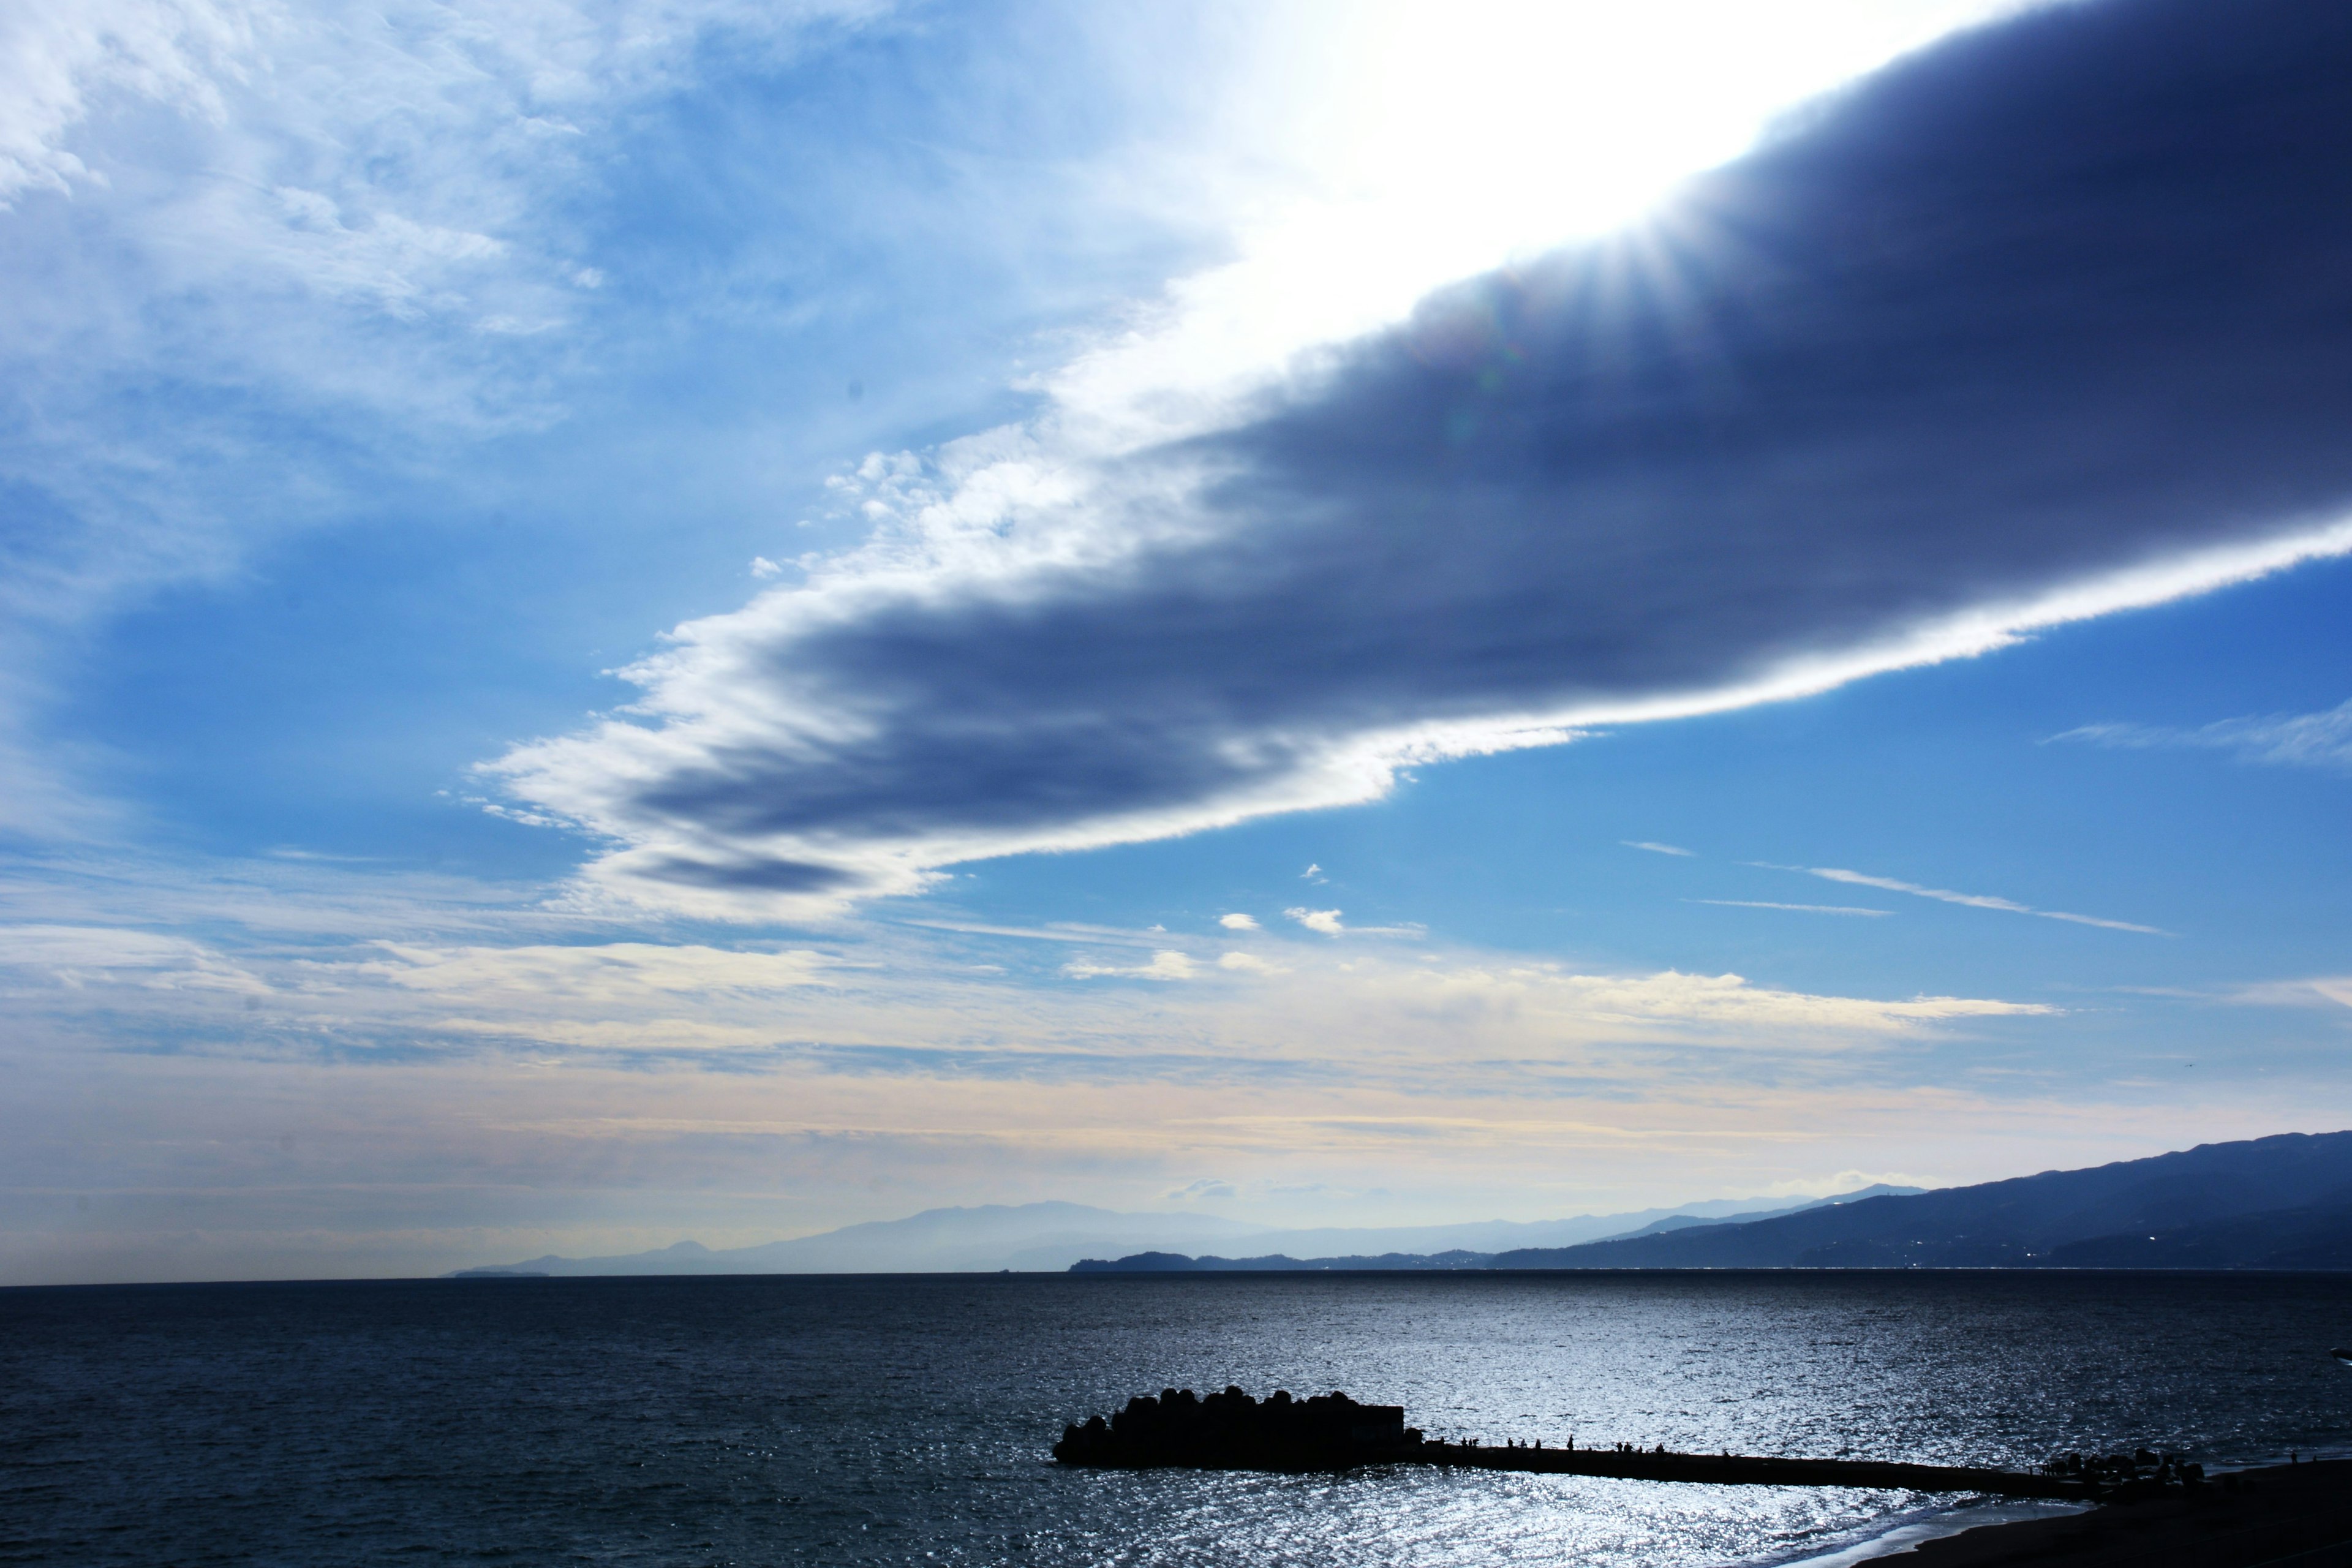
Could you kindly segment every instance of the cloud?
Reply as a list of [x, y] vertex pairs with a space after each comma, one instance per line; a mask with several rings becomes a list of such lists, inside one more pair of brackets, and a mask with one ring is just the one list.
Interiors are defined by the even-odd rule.
[[1696, 852], [1671, 845], [1647, 841], [1620, 841], [1626, 847], [1666, 856], [1685, 858], [1696, 858]]
[[325, 460], [304, 444], [336, 430], [359, 451], [540, 427], [556, 416], [602, 272], [583, 263], [583, 199], [611, 176], [610, 152], [631, 110], [691, 81], [702, 43], [724, 31], [731, 56], [775, 58], [872, 16], [881, 1], [552, 0], [519, 7], [464, 0], [325, 0], [291, 7], [264, 0], [79, 0], [69, 5], [10, 5], [0, 17], [0, 205], [12, 234], [6, 288], [0, 289], [0, 372], [24, 394], [0, 408], [12, 440], [0, 477], [24, 489], [11, 508], [38, 507], [38, 525], [11, 529], [11, 607], [49, 622], [158, 579], [219, 572], [258, 536], [310, 520], [333, 491], [383, 477]]
[[1286, 917], [1318, 933], [1336, 937], [1342, 935], [1419, 939], [1426, 935], [1426, 928], [1416, 921], [1380, 926], [1348, 926], [1342, 923], [1340, 910], [1316, 910], [1298, 906], [1283, 910]]
[[1288, 969], [1250, 953], [1237, 951], [1229, 951], [1222, 955], [1218, 962], [1219, 967], [1227, 970], [1272, 975], [1290, 973]]
[[[0, 6], [0, 821], [53, 837], [89, 832], [95, 774], [109, 760], [56, 745], [44, 721], [77, 676], [77, 641], [106, 612], [163, 583], [224, 579], [267, 545], [326, 520], [377, 516], [386, 487], [449, 473], [483, 437], [541, 431], [565, 413], [589, 354], [631, 310], [581, 253], [614, 241], [591, 210], [609, 195], [633, 110], [688, 86], [710, 35], [724, 31], [730, 68], [848, 27], [877, 7], [866, 0], [536, 0], [521, 6], [480, 0], [79, 0]], [[459, 488], [478, 496], [498, 486], [479, 463]]]
[[2322, 1005], [2352, 1007], [2352, 975], [2336, 975], [2270, 983], [2242, 987], [2227, 999], [2252, 1005], [2301, 1006]]
[[1948, 40], [1826, 101], [1630, 232], [1444, 289], [1398, 326], [1301, 356], [1286, 379], [1210, 425], [1155, 446], [1087, 445], [1088, 410], [1060, 401], [1032, 425], [871, 463], [853, 480], [877, 523], [872, 541], [732, 612], [689, 622], [626, 673], [642, 693], [632, 708], [578, 733], [516, 747], [488, 767], [514, 795], [610, 843], [586, 874], [604, 893], [712, 915], [812, 912], [862, 895], [919, 891], [942, 866], [983, 857], [1135, 841], [1381, 796], [1410, 763], [1570, 740], [1582, 727], [1723, 710], [2006, 645], [2034, 627], [2193, 593], [2352, 548], [2350, 317], [2336, 283], [2352, 259], [2351, 14], [2307, 0], [2226, 14], [2192, 0], [2053, 6]]
[[1248, 913], [1232, 912], [1220, 916], [1219, 924], [1224, 929], [1237, 931], [1255, 931], [1261, 929], [1258, 921]]
[[115, 95], [146, 100], [206, 121], [224, 117], [222, 86], [244, 74], [237, 62], [253, 49], [265, 15], [254, 6], [150, 0], [88, 0], [78, 5], [13, 7], [0, 22], [0, 205], [31, 189], [62, 192], [103, 179], [66, 145], [68, 132], [89, 114], [94, 99]]
[[1592, 1037], [1614, 1029], [1664, 1029], [1690, 1039], [1760, 1040], [1777, 1030], [1813, 1031], [1831, 1040], [1848, 1036], [1897, 1035], [1963, 1019], [2055, 1015], [2055, 1007], [1993, 999], [1935, 996], [1892, 1000], [1816, 994], [1754, 985], [1738, 973], [1710, 975], [1668, 970], [1647, 974], [1580, 973], [1552, 963], [1503, 964], [1473, 961], [1415, 968], [1381, 966], [1365, 972], [1352, 988], [1359, 1005], [1373, 999], [1413, 1013], [1507, 1016], [1522, 1038]]
[[2146, 934], [2167, 935], [2173, 934], [2153, 926], [2068, 912], [2042, 910], [1999, 896], [1963, 893], [1836, 868], [1784, 867], [1754, 862], [1764, 868], [1792, 871], [1849, 885], [1869, 887], [1963, 906], [2020, 914], [2098, 928]]
[[1202, 1178], [1166, 1194], [1168, 1199], [1180, 1201], [1202, 1198], [1213, 1199], [1225, 1199], [1236, 1196], [1236, 1190], [1233, 1184], [1227, 1182], [1212, 1178]]
[[1183, 952], [1172, 950], [1162, 950], [1155, 952], [1149, 963], [1133, 966], [1105, 965], [1084, 960], [1074, 961], [1064, 965], [1062, 973], [1073, 978], [1125, 977], [1173, 981], [1194, 979], [1198, 972], [1195, 962]]
[[693, 944], [617, 943], [444, 948], [383, 942], [387, 958], [366, 968], [407, 990], [475, 997], [525, 995], [584, 1003], [605, 1004], [667, 994], [705, 998], [723, 992], [761, 994], [826, 984], [840, 962], [804, 949], [771, 952], [725, 950]]
[[1707, 899], [1690, 899], [1684, 901], [1712, 906], [1760, 909], [1801, 912], [1812, 912], [1836, 915], [1877, 917], [1890, 915], [1892, 911], [1866, 907], [1846, 906], [1827, 906], [1810, 904]]
[[49, 924], [0, 925], [0, 968], [78, 991], [127, 984], [150, 991], [207, 991], [251, 996], [268, 995], [272, 989], [266, 980], [202, 943], [170, 933], [121, 928]]
[[2118, 723], [2090, 724], [2051, 737], [2052, 741], [2079, 741], [2116, 749], [2200, 749], [2228, 752], [2246, 763], [2321, 768], [2339, 772], [2352, 772], [2352, 700], [2333, 709], [2309, 714], [2237, 718], [2190, 729]]
[[1783, 1197], [1827, 1197], [1878, 1185], [1934, 1188], [1953, 1184], [1943, 1179], [1912, 1173], [1848, 1169], [1825, 1175], [1792, 1178], [1773, 1183], [1759, 1189], [1759, 1195]]

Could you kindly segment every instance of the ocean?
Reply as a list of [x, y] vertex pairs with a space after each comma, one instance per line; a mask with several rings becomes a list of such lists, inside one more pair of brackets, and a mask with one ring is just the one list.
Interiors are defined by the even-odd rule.
[[1653, 1568], [1818, 1560], [1942, 1515], [1962, 1500], [1900, 1492], [1698, 1486], [1397, 1468], [1332, 1476], [1066, 1471], [1047, 1458], [1063, 1425], [1167, 1386], [1328, 1392], [1405, 1405], [1412, 1423], [1443, 1436], [2032, 1466], [2058, 1451], [2147, 1445], [2223, 1465], [2352, 1451], [2352, 1375], [2327, 1353], [2352, 1337], [2352, 1278], [1961, 1273], [756, 1277], [112, 1287], [0, 1290], [0, 1562], [88, 1565], [447, 1563], [1591, 1564]]

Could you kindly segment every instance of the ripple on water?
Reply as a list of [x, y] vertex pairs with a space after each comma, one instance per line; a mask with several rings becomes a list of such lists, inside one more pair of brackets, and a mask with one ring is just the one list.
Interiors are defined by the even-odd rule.
[[1818, 1557], [1955, 1500], [1900, 1492], [1689, 1485], [1402, 1468], [1333, 1477], [1065, 1471], [1044, 1459], [1062, 1424], [1163, 1386], [1333, 1389], [1400, 1404], [1431, 1434], [1780, 1453], [2032, 1465], [2054, 1451], [2143, 1442], [2229, 1463], [2335, 1449], [2352, 1438], [2352, 1378], [2326, 1352], [2352, 1335], [2352, 1279], [1904, 1274], [1877, 1275], [990, 1277], [531, 1280], [0, 1291], [0, 1561], [81, 1563], [574, 1561], [595, 1563], [1483, 1564], [1516, 1561], [1660, 1568]]

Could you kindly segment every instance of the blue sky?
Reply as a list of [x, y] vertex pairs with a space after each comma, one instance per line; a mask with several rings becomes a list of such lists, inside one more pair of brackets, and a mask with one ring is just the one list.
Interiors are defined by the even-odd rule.
[[2316, 5], [1811, 3], [1590, 7], [579, 5], [499, 9], [116, 0], [5, 24], [0, 291], [1, 777], [1, 1279], [387, 1273], [559, 1251], [757, 1241], [938, 1205], [1055, 1197], [1304, 1225], [1528, 1218], [1870, 1181], [1959, 1182], [2343, 1121], [2352, 906], [2352, 525], [2341, 313], [2344, 23]]

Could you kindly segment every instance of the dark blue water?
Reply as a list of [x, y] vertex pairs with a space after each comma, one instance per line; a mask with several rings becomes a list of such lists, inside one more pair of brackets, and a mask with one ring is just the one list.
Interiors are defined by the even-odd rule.
[[919, 1563], [1706, 1564], [1782, 1560], [1833, 1549], [1952, 1500], [1868, 1491], [1707, 1487], [1402, 1469], [1328, 1477], [1065, 1472], [1045, 1456], [1062, 1424], [1167, 1385], [1347, 1392], [1408, 1406], [1409, 1419], [1437, 1434], [2030, 1465], [2060, 1449], [2146, 1443], [2229, 1464], [2352, 1447], [2352, 1377], [2326, 1353], [2352, 1336], [2352, 1279], [1887, 1275], [753, 1278], [110, 1288], [0, 1291], [0, 1561], [110, 1563]]

